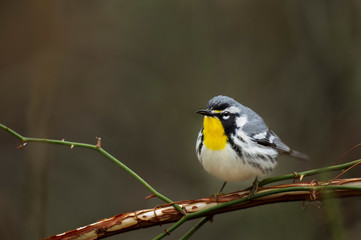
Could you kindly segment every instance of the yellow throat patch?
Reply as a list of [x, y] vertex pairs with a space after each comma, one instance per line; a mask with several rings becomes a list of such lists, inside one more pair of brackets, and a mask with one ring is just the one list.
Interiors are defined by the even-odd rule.
[[218, 118], [205, 116], [204, 119], [203, 123], [203, 127], [204, 143], [206, 147], [212, 150], [221, 150], [225, 148], [228, 138], [225, 133], [224, 128], [221, 122]]

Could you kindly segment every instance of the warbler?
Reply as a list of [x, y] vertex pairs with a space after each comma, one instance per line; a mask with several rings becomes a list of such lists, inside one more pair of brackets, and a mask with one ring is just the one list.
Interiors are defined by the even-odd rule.
[[263, 119], [255, 112], [251, 109], [241, 104], [230, 97], [220, 95], [212, 98], [208, 103], [207, 109], [197, 111], [197, 113], [204, 115], [203, 123], [203, 127], [199, 132], [196, 144], [196, 151], [198, 159], [205, 170], [216, 177], [224, 181], [220, 193], [222, 191], [227, 182], [240, 182], [250, 179], [254, 179], [253, 185], [250, 194], [254, 194], [258, 188], [258, 180], [268, 175], [275, 167], [277, 163], [277, 157], [281, 154], [286, 154], [299, 159], [308, 159], [307, 155], [291, 149], [271, 130], [267, 126]]

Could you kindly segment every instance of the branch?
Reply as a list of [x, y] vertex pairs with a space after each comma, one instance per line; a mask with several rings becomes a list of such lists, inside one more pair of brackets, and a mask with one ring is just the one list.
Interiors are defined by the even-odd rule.
[[[146, 209], [124, 214], [120, 214], [74, 230], [47, 238], [45, 240], [87, 240], [85, 239], [93, 240], [103, 238], [120, 233], [152, 226], [176, 222], [154, 239], [161, 239], [169, 234], [185, 222], [192, 219], [203, 217], [199, 222], [182, 237], [182, 239], [187, 239], [191, 236], [204, 224], [211, 219], [216, 214], [272, 203], [292, 201], [321, 201], [327, 198], [338, 198], [354, 196], [361, 196], [361, 178], [343, 179], [337, 179], [343, 174], [361, 163], [361, 159], [348, 163], [317, 169], [274, 177], [266, 179], [260, 182], [259, 186], [259, 191], [250, 199], [248, 198], [249, 190], [240, 191], [220, 196], [200, 199], [196, 200], [189, 200], [174, 202], [158, 192], [142, 178], [124, 164], [110, 154], [101, 147], [101, 139], [98, 137], [96, 145], [60, 140], [24, 137], [13, 130], [1, 124], [0, 129], [3, 129], [21, 140], [21, 144], [17, 147], [21, 149], [29, 142], [41, 142], [71, 146], [71, 150], [75, 147], [89, 148], [97, 151], [115, 163], [147, 188], [152, 194], [150, 197], [154, 196], [168, 203], [154, 207], [153, 209]], [[280, 185], [269, 187], [262, 187], [268, 184], [287, 179], [298, 179], [302, 181], [303, 177], [336, 170], [343, 170], [343, 172], [331, 180], [319, 182], [315, 181]]]
[[157, 206], [151, 209], [145, 209], [123, 214], [120, 214], [71, 231], [46, 238], [43, 240], [92, 240], [99, 239], [125, 232], [174, 222], [176, 223], [154, 239], [160, 239], [168, 234], [186, 221], [197, 218], [207, 216], [207, 219], [203, 219], [194, 227], [197, 229], [192, 229], [187, 233], [191, 234], [212, 217], [213, 215], [267, 204], [294, 201], [320, 201], [332, 198], [341, 198], [355, 196], [361, 196], [361, 178], [353, 178], [349, 179], [341, 179], [330, 182], [326, 181], [319, 182], [315, 181], [280, 185], [276, 186], [260, 188], [252, 199], [248, 199], [249, 190], [240, 191], [223, 195], [218, 197], [218, 202], [214, 197], [181, 201], [175, 202], [180, 206], [188, 213], [184, 216], [176, 210], [169, 204], [165, 204]]
[[177, 209], [177, 211], [181, 212], [183, 210], [178, 206], [171, 200], [154, 189], [153, 187], [137, 174], [116, 158], [110, 154], [101, 147], [101, 138], [97, 137], [97, 141], [96, 145], [82, 143], [76, 142], [65, 141], [64, 139], [60, 140], [47, 139], [43, 138], [39, 138], [25, 137], [11, 129], [0, 123], [0, 129], [3, 129], [16, 137], [21, 140], [21, 144], [17, 148], [21, 149], [26, 146], [28, 142], [38, 142], [56, 144], [70, 146], [71, 150], [75, 147], [87, 148], [89, 149], [96, 150], [119, 166], [139, 182], [146, 187], [149, 191], [153, 193], [153, 195], [167, 203], [171, 203], [173, 207]]

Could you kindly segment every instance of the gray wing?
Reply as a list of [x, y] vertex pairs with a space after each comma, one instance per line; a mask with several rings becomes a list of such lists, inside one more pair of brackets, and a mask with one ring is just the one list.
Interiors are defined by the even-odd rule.
[[242, 129], [248, 136], [252, 137], [254, 135], [261, 134], [264, 133], [265, 135], [268, 130], [269, 132], [269, 129], [262, 118], [256, 113], [252, 110], [242, 105], [241, 106], [242, 111], [242, 115], [247, 116], [247, 120], [248, 120], [245, 124]]
[[306, 155], [297, 151], [291, 149], [284, 143], [281, 140], [273, 131], [269, 129], [262, 118], [256, 113], [252, 110], [242, 105], [243, 107], [243, 113], [245, 113], [248, 118], [248, 122], [243, 126], [242, 130], [255, 142], [261, 145], [273, 148], [282, 154], [287, 154], [298, 159], [307, 160], [309, 157]]
[[287, 145], [283, 143], [279, 137], [272, 131], [271, 131], [260, 116], [252, 110], [248, 108], [243, 106], [243, 113], [245, 113], [248, 119], [248, 122], [243, 126], [242, 130], [254, 141], [261, 145], [274, 148], [275, 149], [279, 152], [282, 153], [289, 153], [290, 149]]
[[271, 147], [275, 149], [280, 153], [290, 153], [291, 151], [291, 150], [287, 145], [283, 143], [279, 137], [272, 131], [268, 129], [264, 138], [256, 138], [255, 139], [256, 135], [251, 139], [261, 145]]
[[261, 145], [265, 146], [270, 147], [278, 151], [278, 153], [282, 154], [286, 154], [299, 159], [304, 160], [308, 160], [309, 158], [307, 155], [291, 149], [284, 143], [281, 140], [272, 130], [267, 129], [266, 131], [261, 133], [262, 134], [254, 134], [250, 136], [252, 140], [256, 142]]

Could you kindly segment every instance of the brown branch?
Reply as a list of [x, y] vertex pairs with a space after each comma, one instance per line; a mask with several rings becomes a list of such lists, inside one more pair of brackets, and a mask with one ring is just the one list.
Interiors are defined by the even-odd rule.
[[[163, 204], [150, 209], [146, 209], [114, 216], [74, 230], [46, 238], [43, 240], [92, 240], [104, 238], [113, 235], [134, 230], [178, 221], [183, 215], [170, 204]], [[257, 193], [264, 193], [278, 189], [283, 189], [293, 187], [298, 187], [299, 191], [287, 191], [257, 198], [238, 204], [228, 206], [195, 217], [210, 216], [215, 214], [222, 213], [266, 204], [293, 201], [321, 201], [326, 198], [339, 198], [355, 196], [361, 196], [361, 190], [353, 189], [338, 189], [323, 192], [322, 196], [318, 193], [327, 186], [326, 190], [331, 186], [340, 186], [361, 187], [361, 178], [352, 178], [350, 179], [341, 179], [330, 181], [319, 182], [315, 181], [280, 185], [276, 186], [260, 188]], [[181, 201], [175, 202], [184, 209], [186, 213], [195, 213], [210, 208], [219, 204], [224, 203], [243, 198], [249, 193], [249, 190], [245, 190], [218, 196], [218, 202], [214, 197]]]

